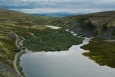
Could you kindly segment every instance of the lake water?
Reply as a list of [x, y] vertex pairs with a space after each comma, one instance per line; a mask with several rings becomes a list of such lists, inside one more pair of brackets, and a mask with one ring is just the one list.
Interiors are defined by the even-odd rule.
[[66, 51], [54, 52], [40, 52], [24, 54], [21, 58], [21, 62], [20, 63], [22, 64], [20, 64], [23, 68], [23, 70], [27, 77], [115, 77], [115, 69], [105, 66], [100, 66], [93, 61], [82, 55], [83, 52], [87, 52], [79, 47], [86, 44], [88, 44], [89, 40], [90, 40], [89, 38], [85, 38], [82, 44], [78, 45], [73, 45], [70, 49]]

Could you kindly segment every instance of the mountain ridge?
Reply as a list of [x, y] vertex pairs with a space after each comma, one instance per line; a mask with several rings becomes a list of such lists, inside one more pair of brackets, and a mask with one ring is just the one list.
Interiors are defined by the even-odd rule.
[[115, 39], [115, 11], [107, 11], [105, 12], [101, 12], [88, 14], [75, 16], [71, 16], [60, 19], [56, 20], [58, 21], [53, 21], [54, 23], [52, 24], [56, 25], [58, 24], [60, 26], [65, 27], [79, 34], [80, 34], [90, 37], [95, 37], [109, 39]]
[[32, 15], [44, 16], [59, 17], [63, 17], [75, 15], [80, 15], [82, 13], [74, 13], [62, 12], [52, 12], [50, 13], [42, 13], [34, 14]]

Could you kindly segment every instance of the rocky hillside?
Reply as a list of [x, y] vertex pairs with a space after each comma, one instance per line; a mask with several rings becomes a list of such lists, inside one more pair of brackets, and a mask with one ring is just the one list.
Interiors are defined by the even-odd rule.
[[77, 34], [82, 34], [86, 36], [87, 36], [91, 37], [90, 36], [109, 39], [114, 39], [115, 37], [115, 11], [107, 11], [105, 12], [101, 12], [89, 14], [76, 16], [64, 17], [66, 18], [59, 19], [53, 22], [54, 25], [57, 25], [68, 28], [73, 31], [79, 33]]

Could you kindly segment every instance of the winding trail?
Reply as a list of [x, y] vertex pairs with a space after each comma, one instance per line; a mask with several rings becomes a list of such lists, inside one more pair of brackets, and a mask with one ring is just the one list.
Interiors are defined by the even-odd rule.
[[9, 31], [13, 34], [14, 34], [16, 39], [15, 44], [19, 50], [20, 49], [22, 50], [20, 52], [15, 54], [14, 60], [13, 63], [15, 71], [17, 72], [20, 77], [23, 77], [18, 69], [17, 64], [17, 60], [19, 55], [24, 52], [21, 48], [23, 44], [23, 42], [25, 39], [21, 36], [19, 36], [15, 33], [11, 31]]

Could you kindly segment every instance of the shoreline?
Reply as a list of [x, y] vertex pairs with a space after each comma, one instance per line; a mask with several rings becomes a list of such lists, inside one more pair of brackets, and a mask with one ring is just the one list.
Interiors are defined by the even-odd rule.
[[[71, 54], [75, 52], [76, 53], [75, 51], [80, 50], [81, 52], [78, 52], [79, 54], [78, 55], [80, 55], [80, 56], [84, 56], [82, 54], [83, 53], [83, 49], [80, 48], [80, 46], [82, 46], [88, 44], [90, 40], [90, 38], [84, 38], [83, 42], [81, 44], [78, 44], [78, 45], [73, 45], [70, 47], [69, 50], [68, 50], [67, 51], [65, 50], [65, 51], [58, 52], [57, 50], [56, 52], [48, 51], [48, 52], [36, 52], [36, 53], [32, 53], [32, 55], [31, 56], [33, 55], [34, 56], [36, 55], [36, 56], [39, 56], [39, 55], [37, 55], [37, 53], [39, 54], [40, 53], [40, 55], [42, 55], [42, 53], [44, 54], [49, 55], [51, 57], [50, 55], [60, 55], [60, 56], [63, 56], [63, 55], [68, 55], [68, 54]], [[30, 71], [32, 68], [31, 67], [27, 67], [28, 69], [25, 69], [26, 67], [24, 67], [24, 66], [26, 66], [26, 64], [27, 62], [21, 60], [21, 65], [24, 68], [23, 71], [25, 71], [27, 73], [28, 76], [32, 77], [32, 76], [27, 73], [27, 70], [29, 70], [29, 68], [30, 68]], [[28, 58], [29, 59], [29, 56], [30, 54], [28, 55], [28, 54], [25, 54], [27, 59]], [[40, 77], [35, 74], [35, 73], [38, 73], [36, 72], [35, 72], [33, 77], [35, 76], [35, 77]], [[23, 62], [25, 62], [25, 65], [24, 66], [22, 64], [23, 64]], [[75, 51], [70, 51], [74, 49]], [[29, 61], [31, 63], [31, 61]], [[34, 69], [33, 69], [34, 72]], [[28, 55], [28, 57], [27, 56]], [[28, 66], [28, 64], [27, 65]], [[77, 55], [76, 55], [77, 56]], [[23, 57], [24, 57], [24, 56]], [[31, 58], [31, 57], [30, 57]], [[24, 59], [23, 59], [24, 60]], [[36, 63], [35, 63], [36, 64]], [[32, 64], [31, 64], [32, 65]], [[36, 67], [35, 68], [36, 68]]]
[[[21, 37], [22, 38], [21, 42], [20, 40], [17, 47], [20, 48], [19, 46], [21, 46], [21, 52], [18, 53], [17, 61], [16, 62], [18, 69], [20, 72], [20, 74], [24, 76], [25, 77], [26, 76], [23, 71], [23, 69], [20, 65], [20, 60], [21, 56], [25, 53], [28, 53], [28, 51], [27, 47], [24, 47], [23, 45], [23, 41], [26, 39], [21, 36], [19, 36], [16, 38]], [[77, 36], [77, 34], [73, 32], [69, 31], [73, 36]], [[84, 37], [81, 37], [85, 39], [82, 40], [82, 43], [78, 44], [79, 45], [83, 44], [83, 41], [88, 38]], [[52, 27], [52, 26], [51, 25], [51, 27]], [[66, 31], [67, 31], [67, 30], [66, 29]], [[80, 37], [80, 36], [79, 35], [79, 37]], [[90, 39], [90, 38], [89, 37], [89, 39]], [[17, 44], [16, 43], [16, 45], [17, 45]], [[71, 47], [70, 46], [70, 48], [71, 48]], [[24, 48], [24, 49], [23, 50], [23, 48]]]
[[19, 49], [21, 50], [17, 53], [15, 55], [13, 63], [14, 68], [17, 73], [20, 77], [25, 77], [25, 76], [22, 70], [19, 69], [19, 66], [21, 68], [19, 64], [21, 63], [19, 62], [18, 62], [21, 56], [20, 54], [24, 53], [24, 50], [22, 49], [23, 45], [23, 41], [26, 40], [21, 36], [19, 36], [15, 33], [13, 32], [11, 33], [14, 33], [14, 34], [16, 38], [15, 45], [16, 45], [18, 49]]
[[86, 45], [81, 47], [82, 49], [89, 50], [89, 52], [86, 52], [82, 54], [86, 57], [87, 57], [92, 60], [96, 63], [101, 66], [107, 66], [111, 68], [115, 68], [115, 64], [114, 66], [115, 60], [115, 55], [114, 57], [115, 53], [115, 41], [113, 40], [106, 40], [95, 38], [93, 38], [90, 42], [90, 43]]

